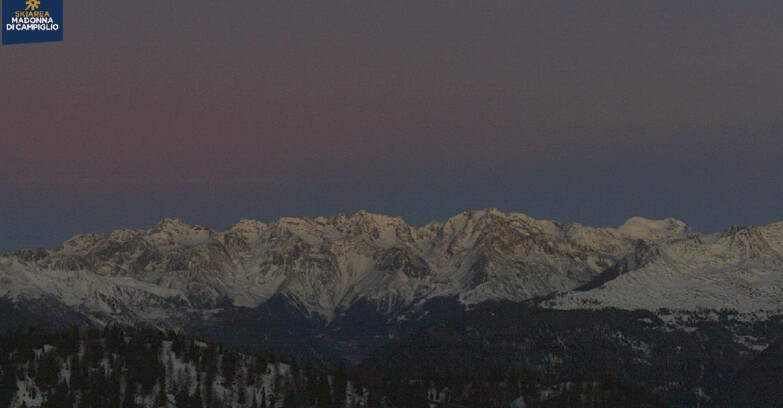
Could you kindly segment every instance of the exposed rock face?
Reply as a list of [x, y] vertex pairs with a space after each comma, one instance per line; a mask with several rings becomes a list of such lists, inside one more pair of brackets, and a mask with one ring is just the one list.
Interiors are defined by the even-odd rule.
[[[16, 303], [53, 298], [64, 306], [97, 322], [142, 323], [178, 328], [192, 319], [208, 319], [215, 310], [227, 307], [258, 308], [275, 296], [328, 323], [360, 302], [383, 316], [413, 318], [420, 306], [433, 299], [458, 299], [464, 306], [493, 301], [517, 301], [565, 293], [546, 303], [556, 307], [579, 307], [602, 305], [629, 307], [700, 307], [699, 301], [684, 302], [683, 297], [701, 293], [694, 285], [701, 284], [709, 294], [706, 306], [745, 307], [738, 303], [753, 298], [752, 307], [764, 307], [780, 301], [783, 230], [781, 224], [732, 230], [705, 237], [675, 219], [656, 221], [635, 217], [618, 228], [591, 228], [579, 224], [537, 220], [524, 215], [489, 209], [461, 213], [445, 221], [414, 229], [399, 218], [363, 212], [316, 218], [282, 218], [269, 224], [244, 219], [222, 232], [167, 219], [144, 231], [119, 230], [106, 235], [90, 234], [76, 236], [51, 250], [25, 250], [0, 257], [0, 297]], [[672, 290], [686, 279], [691, 284], [689, 293]], [[737, 290], [718, 296], [716, 290], [726, 290], [731, 285]], [[583, 292], [569, 292], [581, 287]]]
[[607, 280], [601, 285], [588, 291], [563, 293], [545, 304], [549, 306], [565, 308], [606, 307], [655, 310], [663, 308], [692, 310], [699, 309], [729, 309], [749, 313], [758, 312], [779, 311], [783, 309], [783, 222], [760, 227], [733, 227], [726, 231], [706, 236], [695, 235], [691, 239], [675, 240], [663, 245], [638, 248], [633, 258], [629, 258], [624, 273]]

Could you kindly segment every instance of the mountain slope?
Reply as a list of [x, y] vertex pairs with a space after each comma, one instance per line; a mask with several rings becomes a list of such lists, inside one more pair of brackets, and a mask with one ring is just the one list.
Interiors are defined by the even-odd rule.
[[731, 380], [728, 386], [721, 390], [717, 405], [723, 407], [783, 407], [783, 338], [769, 346], [741, 369]]
[[771, 313], [781, 310], [783, 223], [762, 227], [734, 228], [719, 234], [702, 235], [676, 219], [650, 220], [636, 216], [617, 228], [593, 228], [577, 224], [534, 219], [525, 215], [489, 209], [463, 212], [443, 222], [434, 222], [416, 229], [399, 218], [361, 212], [314, 218], [282, 218], [268, 224], [244, 219], [222, 232], [167, 219], [145, 230], [120, 230], [107, 234], [87, 234], [74, 237], [55, 248], [23, 250], [0, 257], [0, 304], [16, 318], [0, 321], [0, 329], [20, 326], [18, 319], [39, 323], [49, 319], [53, 325], [84, 322], [143, 325], [213, 334], [238, 342], [265, 341], [269, 345], [305, 350], [323, 356], [336, 354], [358, 362], [379, 344], [464, 310], [500, 303], [542, 299], [545, 307], [566, 308], [618, 307], [629, 309], [687, 309], [710, 308]]
[[656, 310], [661, 308], [680, 309], [730, 309], [745, 312], [780, 310], [783, 306], [783, 222], [760, 227], [733, 228], [717, 234], [673, 242], [657, 247], [640, 265], [629, 272], [605, 282], [591, 290], [561, 294], [544, 304], [548, 306], [562, 308], [607, 307]]
[[250, 353], [244, 353], [180, 333], [166, 333], [148, 329], [109, 327], [102, 330], [34, 331], [0, 335], [0, 406], [14, 408], [40, 407], [137, 408], [175, 407], [182, 408], [298, 408], [327, 407], [363, 408], [398, 407], [423, 407], [449, 401], [454, 405], [469, 408], [493, 406], [520, 406], [526, 402], [541, 408], [570, 407], [599, 408], [666, 407], [659, 399], [639, 384], [604, 375], [586, 377], [578, 384], [564, 383], [557, 377], [530, 369], [518, 368], [501, 374], [436, 370], [407, 369], [387, 371], [292, 359], [257, 348]]
[[168, 219], [144, 231], [119, 230], [107, 235], [90, 234], [77, 236], [50, 250], [24, 250], [0, 258], [0, 295], [14, 302], [27, 302], [51, 296], [99, 322], [145, 322], [176, 327], [192, 315], [227, 305], [255, 308], [278, 293], [328, 322], [362, 299], [386, 315], [413, 308], [430, 298], [457, 296], [464, 305], [501, 300], [516, 301], [568, 290], [584, 284], [634, 251], [635, 241], [641, 237], [652, 242], [682, 238], [686, 227], [678, 225], [671, 229], [649, 228], [649, 236], [637, 228], [628, 229], [590, 228], [579, 225], [534, 220], [521, 214], [505, 214], [493, 209], [464, 212], [442, 223], [432, 223], [422, 228], [413, 228], [399, 218], [365, 213], [315, 218], [282, 218], [268, 225], [244, 219], [222, 233]]
[[[780, 342], [758, 355], [771, 358], [748, 366], [737, 376], [736, 372], [759, 353], [736, 338], [777, 339], [783, 332], [783, 314], [763, 323], [742, 321], [737, 315], [724, 314], [714, 321], [695, 314], [688, 316], [692, 330], [673, 330], [669, 322], [652, 312], [643, 310], [631, 311], [607, 308], [600, 310], [568, 310], [544, 309], [522, 303], [465, 312], [390, 342], [370, 355], [363, 364], [392, 370], [398, 367], [422, 366], [434, 369], [464, 370], [482, 372], [520, 367], [530, 367], [562, 377], [564, 381], [575, 381], [598, 373], [615, 375], [623, 379], [641, 383], [675, 406], [706, 406], [717, 397], [722, 401], [731, 401], [733, 396], [742, 395], [744, 401], [752, 401], [753, 392], [775, 385], [780, 379]], [[734, 388], [726, 387], [725, 380], [736, 376], [742, 381]], [[777, 408], [777, 403], [752, 403], [746, 406]], [[779, 401], [776, 390], [766, 393], [771, 397], [763, 401]], [[746, 385], [752, 377], [761, 381], [752, 388]], [[757, 376], [749, 375], [748, 368], [761, 368]]]

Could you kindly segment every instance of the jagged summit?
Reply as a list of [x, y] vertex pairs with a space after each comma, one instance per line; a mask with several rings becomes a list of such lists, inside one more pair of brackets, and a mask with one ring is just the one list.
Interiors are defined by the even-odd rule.
[[89, 233], [91, 234], [82, 234], [74, 236], [67, 240], [57, 247], [58, 250], [81, 251], [90, 250], [102, 240], [106, 237], [106, 235]]
[[197, 230], [204, 230], [208, 228], [203, 227], [193, 224], [186, 223], [178, 219], [174, 218], [165, 218], [153, 225], [149, 230], [153, 232], [170, 231]]
[[[447, 225], [454, 227], [467, 224], [517, 222], [533, 225], [550, 230], [574, 225], [591, 230], [603, 230], [607, 228], [591, 228], [572, 222], [563, 224], [556, 221], [535, 219], [524, 213], [505, 212], [493, 207], [488, 208], [465, 210], [443, 221], [431, 221], [422, 227], [416, 228], [408, 225], [402, 217], [375, 213], [364, 210], [359, 210], [352, 213], [341, 213], [330, 216], [320, 216], [313, 219], [304, 216], [279, 218], [266, 225], [263, 221], [242, 218], [221, 233], [240, 232], [257, 232], [275, 226], [309, 228], [319, 225], [344, 226], [351, 224], [368, 224], [402, 225], [413, 229], [430, 230]], [[115, 239], [125, 239], [145, 233], [192, 234], [203, 234], [210, 235], [216, 232], [206, 227], [184, 222], [176, 218], [165, 218], [145, 230], [118, 229], [108, 234], [85, 234], [77, 235], [65, 241], [62, 245], [72, 246], [82, 242], [93, 242], [107, 235]], [[674, 218], [655, 220], [637, 216], [631, 218], [615, 229], [621, 234], [634, 239], [659, 237], [665, 235], [672, 238], [686, 237], [696, 232], [681, 221]], [[783, 230], [783, 221], [769, 226], [779, 225]]]
[[[441, 222], [433, 222], [418, 228], [408, 225], [403, 219], [364, 211], [313, 218], [288, 216], [268, 223], [244, 219], [220, 232], [168, 218], [147, 229], [75, 236], [54, 249], [18, 252], [0, 258], [0, 297], [19, 302], [35, 299], [53, 299], [69, 309], [100, 322], [147, 323], [180, 327], [201, 313], [227, 306], [257, 309], [270, 301], [284, 302], [329, 322], [359, 305], [389, 318], [413, 315], [427, 302], [439, 299], [457, 299], [465, 305], [502, 301], [519, 301], [556, 294], [556, 307], [587, 307], [592, 305], [693, 307], [725, 305], [733, 308], [745, 300], [760, 308], [783, 303], [778, 285], [783, 263], [783, 229], [778, 224], [702, 236], [677, 219], [651, 220], [635, 216], [617, 228], [595, 228], [572, 222], [561, 223], [493, 209], [464, 211]], [[716, 292], [709, 302], [697, 301], [705, 288]], [[577, 293], [570, 291], [584, 287], [597, 288]], [[731, 275], [722, 281], [713, 277]]]
[[172, 218], [164, 217], [163, 219], [154, 225], [154, 227], [158, 227], [158, 226], [162, 227], [169, 226], [175, 226], [186, 225], [186, 224], [177, 218]]
[[703, 236], [689, 229], [685, 224], [673, 219], [652, 222], [642, 219], [632, 219], [624, 233], [630, 236], [654, 237], [662, 231], [672, 232], [683, 237], [664, 244], [656, 244], [632, 271], [607, 282], [595, 290], [562, 294], [548, 303], [553, 306], [568, 308], [597, 307], [616, 307], [626, 309], [658, 309], [662, 308], [699, 309], [728, 309], [746, 312], [783, 310], [783, 232], [778, 223], [765, 226], [733, 227], [725, 231]]
[[260, 221], [242, 218], [237, 222], [226, 229], [226, 232], [256, 232], [264, 229], [268, 226]]

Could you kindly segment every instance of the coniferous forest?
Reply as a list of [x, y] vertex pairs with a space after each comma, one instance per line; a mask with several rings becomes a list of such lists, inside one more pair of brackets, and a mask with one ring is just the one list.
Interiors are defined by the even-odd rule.
[[509, 367], [477, 371], [416, 368], [347, 367], [343, 364], [316, 362], [292, 356], [282, 356], [263, 349], [241, 350], [198, 339], [182, 333], [168, 333], [153, 329], [110, 327], [102, 329], [76, 327], [63, 331], [19, 331], [0, 336], [0, 407], [71, 407], [75, 408], [140, 407], [216, 408], [373, 407], [659, 407], [666, 406], [642, 386], [605, 375], [565, 379], [525, 367]]

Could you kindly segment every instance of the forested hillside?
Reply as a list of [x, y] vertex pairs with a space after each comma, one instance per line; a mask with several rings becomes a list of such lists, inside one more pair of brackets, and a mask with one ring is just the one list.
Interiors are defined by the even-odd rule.
[[[671, 404], [687, 407], [705, 406], [723, 403], [736, 376], [749, 378], [748, 374], [761, 372], [756, 367], [761, 367], [768, 373], [779, 373], [783, 367], [779, 357], [775, 358], [768, 346], [783, 335], [783, 316], [775, 316], [763, 321], [750, 321], [733, 311], [673, 312], [627, 311], [614, 309], [594, 310], [552, 310], [516, 304], [467, 312], [458, 318], [436, 323], [412, 335], [395, 340], [372, 355], [365, 363], [390, 368], [413, 365], [454, 370], [484, 371], [499, 367], [530, 367], [572, 381], [599, 373], [610, 373], [615, 376], [640, 383]], [[777, 408], [783, 401], [776, 397], [769, 400], [778, 402], [754, 406]], [[743, 383], [734, 390], [757, 389], [751, 384]], [[746, 367], [755, 360], [755, 366]], [[755, 359], [770, 356], [760, 361]]]
[[413, 365], [388, 369], [367, 367], [346, 369], [343, 364], [323, 364], [275, 354], [257, 349], [242, 352], [210, 342], [204, 342], [180, 333], [165, 333], [157, 330], [111, 327], [104, 329], [86, 328], [55, 332], [26, 331], [0, 336], [0, 407], [58, 407], [93, 408], [119, 407], [238, 408], [350, 407], [429, 407], [433, 406], [474, 407], [658, 407], [665, 406], [641, 386], [607, 376], [585, 377], [575, 381], [562, 381], [558, 376], [519, 366], [476, 371], [462, 370], [429, 369]]

